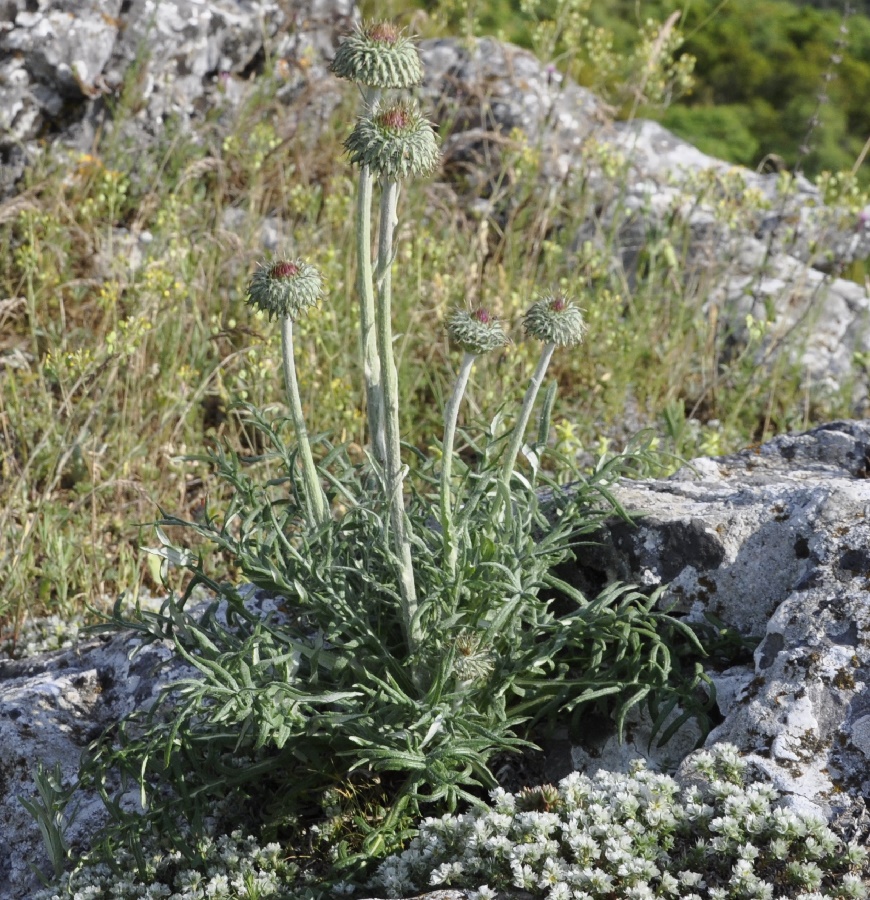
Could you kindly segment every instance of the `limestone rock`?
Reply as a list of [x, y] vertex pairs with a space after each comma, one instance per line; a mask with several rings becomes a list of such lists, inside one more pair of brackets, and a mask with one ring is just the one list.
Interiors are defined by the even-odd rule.
[[514, 128], [528, 136], [530, 141], [547, 149], [542, 158], [542, 170], [545, 181], [555, 184], [565, 178], [578, 159], [588, 138], [608, 120], [607, 108], [591, 92], [560, 76], [554, 67], [545, 65], [530, 53], [488, 37], [475, 42], [471, 49], [463, 42], [451, 38], [421, 42], [420, 48], [425, 76], [422, 92], [427, 110], [432, 110], [434, 119], [445, 127], [443, 151], [445, 168], [467, 177], [480, 194], [485, 194], [493, 178], [498, 175], [505, 152], [510, 146], [509, 137]]
[[38, 150], [36, 139], [57, 139], [84, 152], [91, 149], [98, 128], [111, 126], [111, 104], [119, 102], [122, 94], [135, 115], [124, 123], [125, 133], [140, 142], [155, 137], [173, 117], [185, 127], [219, 104], [238, 104], [250, 92], [249, 75], [263, 68], [266, 46], [271, 58], [282, 60], [283, 96], [290, 97], [312, 80], [325, 79], [326, 61], [333, 53], [337, 33], [346, 31], [356, 12], [352, 0], [267, 0], [255, 3], [244, 0], [133, 0], [123, 3], [119, 0], [7, 0], [0, 28], [0, 163], [0, 195], [11, 192], [27, 162]]
[[119, 33], [121, 1], [75, 3], [65, 2], [31, 4], [21, 0], [14, 0], [6, 5], [7, 21], [0, 25], [0, 102], [0, 149], [38, 137], [47, 119], [58, 119], [68, 104], [100, 92], [95, 83], [108, 64]]
[[[623, 483], [617, 495], [624, 506], [644, 512], [637, 529], [617, 523], [604, 537], [603, 545], [584, 553], [577, 570], [590, 583], [611, 578], [669, 587], [663, 600], [691, 620], [701, 621], [708, 612], [742, 634], [759, 640], [752, 665], [712, 674], [720, 687], [718, 698], [722, 720], [706, 742], [733, 742], [763, 770], [795, 806], [832, 818], [866, 808], [870, 790], [870, 552], [870, 421], [832, 423], [803, 434], [782, 436], [761, 447], [727, 457], [694, 461], [668, 480]], [[614, 749], [613, 740], [602, 753], [610, 759]]]
[[[709, 156], [655, 122], [641, 119], [614, 123], [611, 109], [595, 96], [525, 50], [486, 37], [471, 44], [453, 39], [422, 41], [421, 51], [426, 77], [422, 91], [437, 120], [449, 128], [444, 150], [449, 164], [459, 157], [480, 187], [492, 188], [511, 145], [510, 134], [518, 130], [540, 152], [543, 183], [562, 188], [573, 178], [588, 178], [601, 189], [601, 199], [621, 208], [604, 208], [599, 215], [604, 222], [618, 213], [638, 212], [637, 225], [647, 231], [680, 205], [700, 237], [711, 238], [710, 225], [716, 221], [711, 207], [729, 191], [753, 191], [770, 210], [758, 209], [752, 232], [759, 237], [774, 233], [772, 252], [784, 252], [824, 269], [870, 255], [870, 230], [865, 228], [865, 216], [844, 217], [844, 212], [824, 205], [819, 189], [799, 175], [783, 198], [778, 186], [779, 174], [760, 174]], [[618, 185], [602, 166], [604, 159], [614, 163]], [[702, 187], [721, 179], [715, 191], [702, 195]], [[720, 240], [731, 229], [717, 228]], [[590, 223], [584, 223], [579, 234], [584, 234]]]

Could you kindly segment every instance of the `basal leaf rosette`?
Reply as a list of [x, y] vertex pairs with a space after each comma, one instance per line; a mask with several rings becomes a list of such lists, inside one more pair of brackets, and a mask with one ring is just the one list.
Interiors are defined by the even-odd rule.
[[322, 278], [317, 268], [300, 260], [282, 260], [269, 264], [261, 264], [252, 278], [248, 288], [247, 304], [266, 313], [270, 319], [287, 317], [295, 321], [301, 311], [316, 305], [323, 293]]
[[542, 298], [533, 304], [524, 317], [524, 328], [526, 333], [540, 340], [546, 344], [553, 344], [559, 347], [574, 346], [581, 342], [586, 329], [581, 310], [571, 301], [562, 295], [553, 295]]
[[417, 49], [412, 39], [404, 35], [401, 30], [389, 22], [376, 22], [363, 25], [341, 43], [331, 65], [332, 72], [337, 76], [371, 88], [384, 89], [405, 89], [421, 83], [423, 76], [423, 70]]
[[459, 309], [453, 312], [447, 323], [447, 330], [451, 340], [460, 346], [463, 351], [476, 355], [484, 354], [505, 345], [508, 341], [500, 322], [496, 319], [483, 307], [471, 312]]
[[431, 174], [436, 167], [439, 159], [439, 151], [432, 124], [422, 116], [414, 104], [404, 101], [397, 101], [385, 105], [376, 104], [370, 114], [361, 117], [345, 144], [352, 164], [369, 167], [373, 174], [391, 180]]

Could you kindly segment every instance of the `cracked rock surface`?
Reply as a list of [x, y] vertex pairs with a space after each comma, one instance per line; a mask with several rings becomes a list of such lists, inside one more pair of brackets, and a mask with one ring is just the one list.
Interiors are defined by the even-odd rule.
[[[759, 448], [722, 458], [696, 460], [668, 479], [623, 483], [617, 495], [626, 508], [643, 511], [637, 529], [619, 523], [605, 534], [603, 544], [580, 559], [579, 574], [590, 583], [613, 578], [650, 585], [669, 584], [663, 602], [696, 621], [709, 612], [745, 636], [759, 640], [752, 665], [714, 674], [722, 720], [706, 742], [732, 742], [753, 759], [794, 806], [832, 818], [864, 807], [870, 797], [870, 485], [870, 421], [828, 423], [805, 434], [781, 436]], [[601, 755], [613, 753], [612, 743]]]
[[326, 60], [332, 57], [337, 36], [348, 29], [356, 12], [351, 0], [62, 0], [4, 0], [0, 5], [0, 164], [0, 196], [11, 191], [38, 147], [37, 140], [58, 140], [81, 151], [90, 152], [99, 131], [112, 124], [112, 105], [127, 103], [132, 114], [123, 124], [123, 134], [141, 144], [151, 141], [173, 120], [190, 129], [214, 107], [239, 104], [250, 94], [253, 76], [262, 70], [266, 54], [282, 62], [282, 96], [289, 100], [311, 82], [326, 79]]

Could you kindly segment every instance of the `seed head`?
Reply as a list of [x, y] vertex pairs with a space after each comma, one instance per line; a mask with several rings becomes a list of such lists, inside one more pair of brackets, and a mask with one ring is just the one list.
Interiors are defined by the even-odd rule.
[[288, 317], [295, 321], [301, 311], [316, 305], [323, 292], [321, 275], [315, 267], [298, 260], [283, 260], [270, 264], [261, 264], [253, 276], [248, 287], [247, 304], [267, 313], [270, 319], [274, 317]]
[[447, 330], [450, 338], [466, 352], [478, 355], [491, 351], [506, 344], [508, 340], [499, 321], [493, 318], [487, 310], [481, 307], [470, 313], [464, 310], [458, 309], [453, 312], [447, 323]]
[[524, 319], [524, 328], [526, 333], [546, 343], [552, 343], [562, 347], [580, 344], [586, 327], [580, 309], [571, 301], [562, 295], [543, 297], [531, 306]]
[[358, 165], [368, 165], [374, 174], [391, 179], [405, 178], [412, 175], [427, 175], [434, 171], [439, 159], [439, 152], [432, 126], [419, 112], [415, 105], [400, 101], [384, 106], [376, 104], [372, 111], [359, 119], [355, 128], [345, 143], [351, 162]]
[[403, 35], [400, 29], [388, 22], [366, 23], [344, 40], [339, 47], [331, 65], [332, 72], [338, 76], [372, 88], [385, 89], [404, 89], [419, 84], [423, 77], [423, 70], [417, 49], [411, 39]]

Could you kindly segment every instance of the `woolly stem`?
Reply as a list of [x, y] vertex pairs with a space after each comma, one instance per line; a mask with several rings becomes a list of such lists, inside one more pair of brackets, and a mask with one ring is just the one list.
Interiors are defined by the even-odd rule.
[[542, 382], [556, 345], [552, 342], [544, 345], [537, 365], [525, 394], [520, 414], [513, 430], [511, 442], [502, 464], [501, 483], [503, 489], [496, 500], [494, 515], [500, 513], [504, 498], [509, 495], [510, 481], [533, 407]]
[[450, 485], [456, 427], [459, 408], [477, 355], [466, 351], [463, 356], [451, 396], [445, 410], [445, 427], [442, 445], [442, 460], [440, 494], [440, 509], [444, 554], [447, 559], [448, 572], [451, 578], [456, 574], [457, 550], [452, 521], [452, 498]]
[[304, 418], [295, 369], [293, 339], [293, 320], [290, 316], [281, 317], [282, 351], [282, 359], [285, 382], [301, 460], [309, 521], [313, 525], [323, 524], [329, 516], [327, 503], [313, 458]]
[[399, 187], [396, 180], [385, 180], [381, 193], [376, 280], [378, 298], [376, 314], [378, 351], [380, 359], [384, 405], [385, 441], [385, 475], [394, 545], [399, 567], [400, 592], [403, 604], [403, 622], [404, 634], [408, 648], [413, 653], [421, 643], [422, 637], [416, 618], [418, 607], [411, 551], [409, 525], [405, 515], [402, 489], [404, 474], [402, 470], [399, 423], [398, 380], [392, 346], [391, 311], [391, 268], [393, 260], [393, 243]]
[[[358, 267], [357, 286], [360, 303], [361, 350], [366, 394], [366, 404], [369, 432], [375, 458], [383, 467], [385, 460], [383, 409], [383, 395], [381, 381], [381, 370], [377, 347], [375, 301], [372, 279], [371, 213], [373, 176], [369, 165], [361, 164], [356, 214], [356, 232]], [[370, 112], [381, 93], [379, 89], [367, 87], [362, 92], [365, 111]]]
[[382, 377], [377, 344], [375, 302], [372, 281], [371, 240], [371, 209], [373, 177], [369, 166], [361, 165], [356, 220], [358, 271], [357, 283], [360, 302], [361, 349], [363, 362], [369, 432], [375, 458], [383, 467], [385, 461], [385, 438], [384, 434]]

